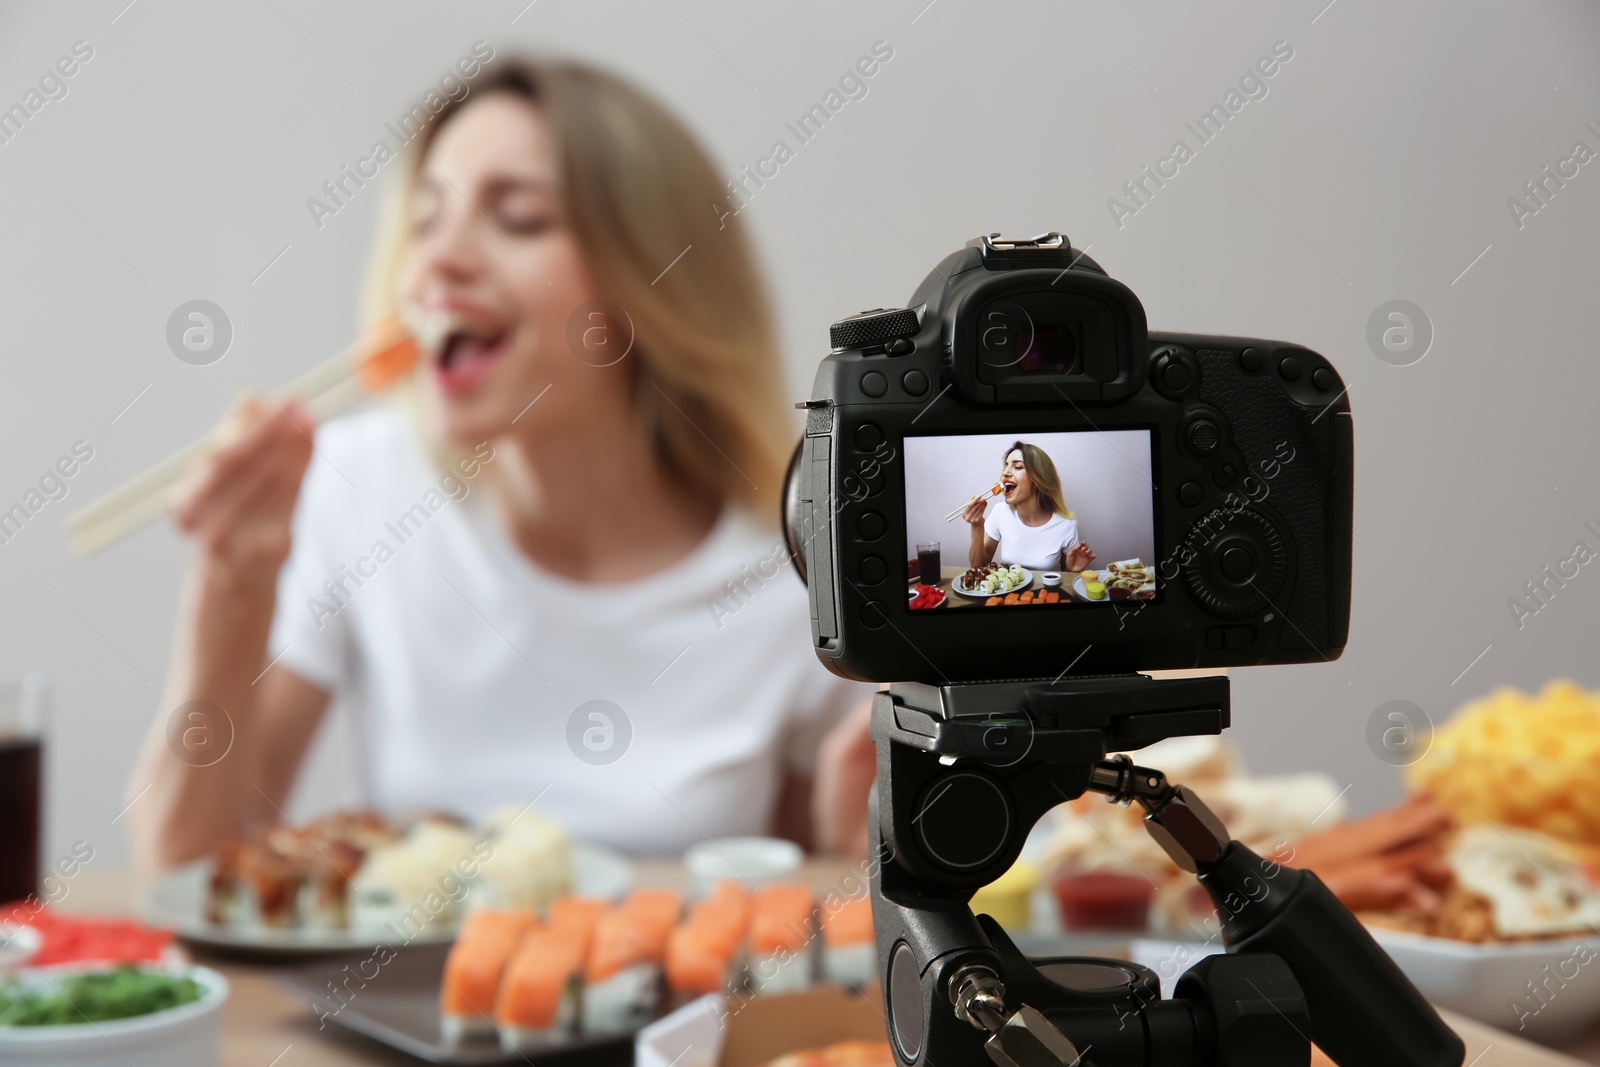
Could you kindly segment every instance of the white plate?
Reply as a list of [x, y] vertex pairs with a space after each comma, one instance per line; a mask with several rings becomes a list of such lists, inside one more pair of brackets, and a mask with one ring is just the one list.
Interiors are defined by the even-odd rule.
[[[173, 1008], [130, 1018], [69, 1025], [0, 1028], [0, 1062], [10, 1067], [211, 1067], [219, 1061], [222, 1004], [228, 997], [228, 982], [214, 970], [196, 966], [154, 967], [142, 965], [141, 970], [163, 970], [192, 977], [204, 990], [199, 1000]], [[54, 980], [77, 973], [107, 969], [105, 964], [71, 964], [25, 970], [18, 975], [23, 982]]]
[[[213, 923], [204, 916], [212, 862], [207, 858], [175, 869], [161, 876], [141, 897], [135, 911], [144, 922], [176, 931], [177, 935], [192, 943], [287, 956], [315, 955], [330, 952], [371, 949], [376, 931], [365, 929], [331, 929], [283, 928]], [[619, 899], [632, 888], [635, 868], [625, 855], [606, 846], [575, 842], [572, 846], [573, 894]], [[452, 941], [457, 924], [441, 923], [424, 928], [406, 940], [409, 945]]]
[[[1519, 1036], [1544, 1043], [1560, 1042], [1584, 1031], [1600, 1013], [1600, 960], [1594, 959], [1594, 937], [1577, 935], [1565, 938], [1496, 944], [1475, 944], [1370, 926], [1368, 930], [1429, 1002]], [[1531, 981], [1538, 993], [1527, 987]]]
[[13, 926], [8, 924], [0, 926], [0, 975], [23, 967], [36, 955], [40, 947], [41, 940], [38, 932], [29, 926]]
[[[1007, 594], [991, 593], [986, 593], [979, 591], [970, 591], [964, 587], [964, 574], [956, 577], [951, 584], [951, 589], [958, 594], [971, 599], [986, 599], [991, 596]], [[1023, 579], [1021, 583], [1012, 586], [1008, 593], [1016, 593], [1028, 589], [1033, 580], [1033, 573], [1024, 567], [1022, 571]]]

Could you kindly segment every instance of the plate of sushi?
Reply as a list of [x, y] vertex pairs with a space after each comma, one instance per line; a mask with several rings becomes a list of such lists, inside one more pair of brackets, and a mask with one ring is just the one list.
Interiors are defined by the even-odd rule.
[[142, 895], [137, 912], [147, 922], [174, 930], [184, 940], [209, 946], [290, 955], [369, 949], [377, 937], [417, 944], [449, 941], [467, 910], [490, 905], [541, 909], [568, 892], [609, 899], [620, 898], [633, 884], [632, 862], [615, 850], [571, 840], [559, 826], [530, 808], [507, 808], [478, 825], [438, 814], [401, 824], [370, 811], [340, 810], [305, 824], [271, 826], [222, 843], [211, 856], [165, 873]]
[[355, 1030], [427, 1061], [439, 1063], [512, 1063], [627, 1044], [641, 1027], [669, 1011], [711, 992], [745, 999], [765, 994], [803, 991], [822, 981], [861, 986], [875, 977], [876, 959], [869, 897], [831, 893], [821, 900], [804, 884], [772, 884], [753, 890], [736, 881], [718, 881], [702, 899], [687, 903], [675, 889], [637, 888], [619, 902], [580, 895], [558, 897], [546, 909], [485, 907], [467, 912], [454, 944], [375, 956], [367, 977], [381, 969], [386, 978], [345, 994], [340, 981], [348, 975], [330, 963], [302, 968], [284, 979], [285, 986], [305, 999], [321, 1020]]
[[1109, 563], [1103, 571], [1085, 570], [1073, 581], [1073, 590], [1081, 599], [1098, 600], [1154, 599], [1156, 592], [1155, 572], [1138, 558]]
[[1031, 571], [1016, 564], [991, 563], [984, 566], [971, 568], [959, 575], [952, 583], [952, 588], [957, 594], [970, 598], [987, 598], [1026, 590], [1034, 579]]

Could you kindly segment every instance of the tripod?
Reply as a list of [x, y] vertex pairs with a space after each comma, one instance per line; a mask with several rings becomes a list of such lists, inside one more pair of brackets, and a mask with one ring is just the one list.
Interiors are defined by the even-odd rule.
[[[1225, 677], [1163, 680], [1132, 674], [1057, 682], [1004, 682], [940, 687], [904, 682], [875, 697], [871, 720], [878, 761], [871, 816], [881, 860], [873, 879], [873, 916], [891, 1041], [901, 1062], [917, 1067], [967, 1067], [987, 1056], [1001, 1067], [1279, 1067], [1308, 1064], [1313, 1039], [1340, 1067], [1460, 1067], [1465, 1048], [1359, 923], [1313, 874], [1266, 861], [1235, 840], [1192, 791], [1113, 753], [1137, 749], [1167, 737], [1217, 733], [1229, 724], [1229, 683]], [[1146, 828], [1180, 866], [1197, 875], [1216, 907], [1230, 955], [1202, 959], [1177, 981], [1173, 999], [1161, 999], [1158, 977], [1146, 967], [1083, 957], [1031, 962], [988, 915], [973, 916], [967, 901], [1014, 862], [1032, 825], [1050, 808], [1091, 791], [1144, 807]]]

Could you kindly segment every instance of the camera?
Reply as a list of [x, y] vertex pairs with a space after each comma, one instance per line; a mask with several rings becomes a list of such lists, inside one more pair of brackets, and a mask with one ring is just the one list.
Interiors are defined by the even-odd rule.
[[815, 651], [832, 672], [855, 679], [937, 684], [1329, 660], [1341, 655], [1349, 625], [1353, 430], [1345, 386], [1326, 358], [1300, 345], [1254, 338], [1149, 332], [1140, 299], [1057, 232], [1028, 239], [977, 238], [939, 263], [902, 308], [877, 308], [836, 321], [806, 409], [806, 428], [784, 485], [784, 527], [791, 559], [808, 585]]

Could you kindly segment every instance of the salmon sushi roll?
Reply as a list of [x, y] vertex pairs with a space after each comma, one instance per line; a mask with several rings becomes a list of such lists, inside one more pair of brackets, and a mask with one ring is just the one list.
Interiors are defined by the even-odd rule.
[[587, 938], [585, 931], [551, 925], [526, 935], [507, 965], [496, 998], [494, 1017], [503, 1051], [526, 1053], [569, 1040], [576, 1032], [579, 1016], [581, 976]]
[[822, 926], [824, 974], [829, 981], [857, 987], [872, 981], [876, 976], [877, 958], [870, 897], [846, 901], [834, 911], [825, 913]]
[[722, 930], [710, 925], [698, 925], [691, 922], [675, 928], [668, 937], [664, 967], [667, 984], [675, 1003], [685, 1002], [708, 993], [721, 993], [728, 989], [732, 976], [732, 963], [737, 952], [737, 942], [730, 942]]
[[578, 935], [585, 955], [601, 916], [613, 908], [612, 902], [601, 898], [574, 896], [565, 896], [554, 901], [549, 909], [547, 924], [551, 929], [569, 931]]
[[493, 1017], [499, 985], [506, 966], [523, 937], [538, 926], [536, 915], [530, 909], [482, 909], [467, 913], [447, 958], [440, 992], [441, 1038], [446, 1046], [494, 1032]]
[[677, 924], [683, 908], [682, 894], [674, 890], [658, 888], [641, 888], [633, 891], [623, 902], [621, 909], [640, 918], [648, 924], [668, 932]]
[[751, 973], [756, 990], [766, 992], [798, 992], [811, 987], [812, 959], [811, 943], [816, 932], [813, 895], [808, 887], [800, 885], [772, 885], [759, 889], [753, 902], [748, 940], [752, 960]]
[[602, 915], [595, 929], [584, 973], [581, 1016], [584, 1032], [592, 1034], [621, 1034], [635, 1029], [652, 1019], [661, 1000], [663, 967], [667, 943], [673, 924], [664, 918], [665, 908], [629, 907], [627, 903]]

